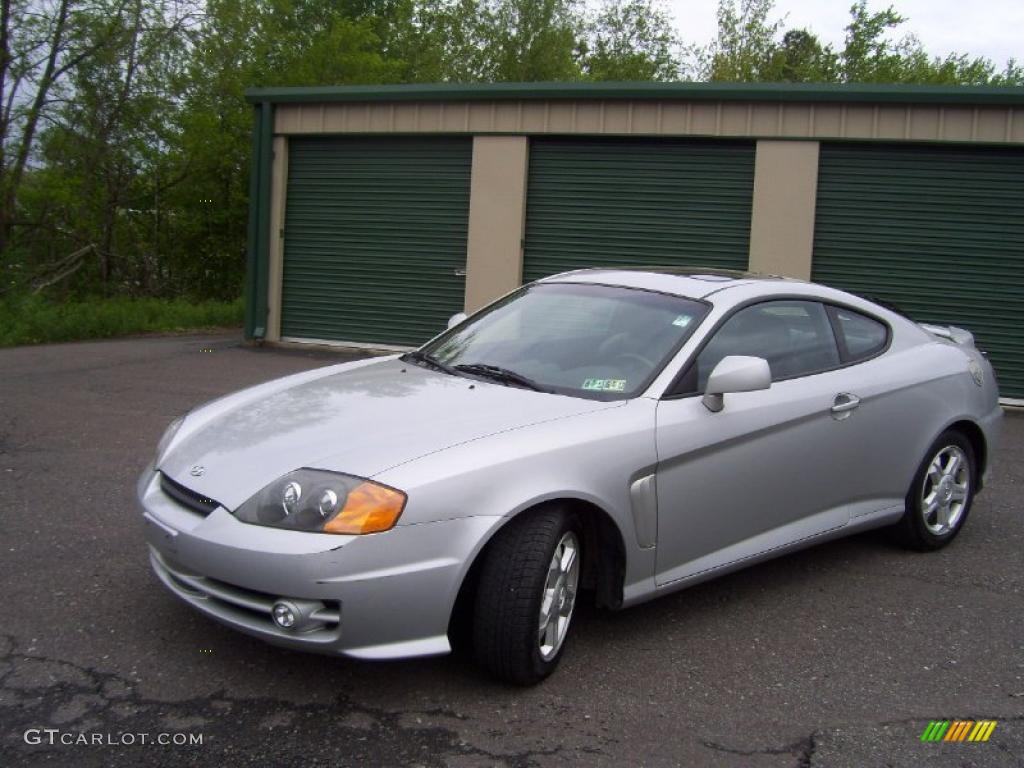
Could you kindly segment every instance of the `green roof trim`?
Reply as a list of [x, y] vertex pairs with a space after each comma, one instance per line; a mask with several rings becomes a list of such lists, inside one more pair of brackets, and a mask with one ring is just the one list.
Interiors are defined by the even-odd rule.
[[1001, 105], [1024, 106], [1024, 87], [895, 85], [856, 84], [757, 83], [631, 82], [538, 82], [534, 83], [377, 85], [253, 88], [246, 91], [246, 100], [256, 103], [403, 102], [527, 100], [653, 100], [832, 103], [905, 103], [948, 105]]

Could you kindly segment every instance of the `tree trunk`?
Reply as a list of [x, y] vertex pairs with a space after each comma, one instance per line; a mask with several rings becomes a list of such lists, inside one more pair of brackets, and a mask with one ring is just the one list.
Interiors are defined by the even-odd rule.
[[69, 9], [70, 0], [61, 0], [55, 21], [45, 67], [36, 90], [36, 94], [27, 116], [14, 164], [3, 188], [3, 199], [2, 203], [3, 215], [0, 221], [0, 243], [5, 244], [9, 242], [18, 190], [31, 149], [42, 110], [54, 81], [57, 70], [57, 61], [62, 50]]
[[5, 108], [6, 102], [7, 76], [11, 65], [10, 44], [9, 38], [11, 10], [11, 0], [0, 0], [0, 200], [4, 201], [0, 211], [0, 254], [5, 253], [7, 242], [7, 234], [11, 225], [10, 221], [13, 216], [13, 212], [6, 203], [7, 197], [3, 192], [6, 186], [6, 141], [9, 125], [9, 113]]

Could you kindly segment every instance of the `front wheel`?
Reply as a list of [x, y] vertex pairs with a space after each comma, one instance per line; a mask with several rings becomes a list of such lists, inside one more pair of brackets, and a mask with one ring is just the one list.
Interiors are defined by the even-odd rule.
[[897, 527], [901, 540], [909, 547], [922, 551], [936, 550], [950, 543], [963, 527], [973, 500], [975, 473], [975, 457], [971, 445], [960, 432], [948, 431], [939, 436], [928, 452], [916, 475], [906, 498], [906, 512]]
[[508, 523], [491, 544], [481, 571], [474, 612], [473, 643], [477, 661], [485, 669], [500, 679], [523, 685], [534, 684], [548, 676], [557, 665], [563, 651], [573, 615], [579, 585], [583, 538], [576, 517], [560, 509], [549, 509], [527, 514]]

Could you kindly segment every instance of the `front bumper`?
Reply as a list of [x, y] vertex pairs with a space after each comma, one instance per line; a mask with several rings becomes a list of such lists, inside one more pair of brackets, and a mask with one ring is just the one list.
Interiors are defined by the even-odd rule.
[[[446, 631], [460, 585], [476, 554], [503, 520], [500, 516], [479, 516], [412, 525], [399, 525], [386, 533], [352, 536], [287, 531], [242, 523], [222, 507], [205, 517], [180, 505], [161, 490], [157, 473], [150, 469], [141, 477], [138, 490], [153, 569], [163, 584], [178, 597], [219, 622], [280, 646], [367, 659], [383, 659], [442, 654], [451, 651]], [[271, 619], [271, 606], [282, 598], [307, 608], [312, 617], [301, 630], [282, 630]]]

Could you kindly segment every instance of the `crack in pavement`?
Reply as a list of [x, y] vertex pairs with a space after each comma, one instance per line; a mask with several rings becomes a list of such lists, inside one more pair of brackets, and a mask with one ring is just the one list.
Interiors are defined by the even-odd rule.
[[[511, 753], [489, 751], [468, 743], [453, 729], [436, 724], [437, 718], [468, 719], [447, 709], [392, 711], [360, 704], [341, 693], [329, 704], [295, 704], [267, 698], [236, 698], [222, 689], [209, 697], [166, 702], [142, 697], [131, 680], [62, 660], [19, 653], [14, 637], [0, 634], [0, 766], [33, 765], [43, 762], [79, 767], [160, 764], [216, 764], [221, 768], [256, 764], [287, 765], [301, 755], [305, 765], [368, 766], [410, 765], [431, 768], [473, 758], [491, 765], [521, 768], [536, 766], [536, 758], [560, 754], [562, 746]], [[42, 744], [27, 744], [24, 735], [28, 729], [58, 728], [71, 741], [79, 734], [113, 734], [114, 745], [49, 744], [44, 734]], [[144, 734], [154, 741], [160, 733], [200, 734], [202, 745], [174, 745], [118, 743], [122, 734]], [[408, 724], [418, 714], [432, 718], [432, 724]]]
[[810, 768], [816, 745], [817, 730], [805, 738], [777, 747], [768, 747], [752, 749], [743, 749], [730, 747], [710, 740], [701, 740], [702, 746], [715, 751], [743, 757], [751, 757], [759, 755], [780, 755], [791, 754], [798, 758], [797, 768]]

